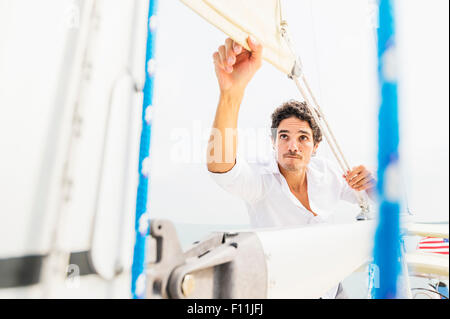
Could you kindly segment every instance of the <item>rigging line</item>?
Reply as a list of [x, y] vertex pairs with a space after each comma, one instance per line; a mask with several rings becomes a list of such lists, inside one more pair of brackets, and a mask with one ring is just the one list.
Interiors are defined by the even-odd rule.
[[[304, 74], [301, 59], [296, 53], [288, 31], [288, 25], [281, 15], [281, 9], [280, 0], [277, 2], [280, 7], [280, 32], [288, 47], [291, 52], [296, 59], [292, 72], [287, 76], [291, 79], [293, 79], [305, 101], [307, 106], [325, 138], [337, 161], [344, 173], [345, 174], [350, 168], [334, 136], [316, 99], [308, 83]], [[362, 211], [362, 215], [360, 219], [366, 219], [366, 214], [369, 210], [369, 205], [364, 196], [355, 190], [353, 190]], [[312, 106], [300, 82], [299, 78], [303, 81], [316, 107]], [[323, 120], [325, 125], [332, 137], [330, 137], [319, 119]], [[340, 154], [341, 158], [339, 157], [338, 153]], [[337, 151], [335, 148], [336, 145]]]
[[154, 70], [151, 66], [154, 60], [155, 54], [155, 50], [156, 28], [152, 27], [152, 20], [156, 17], [158, 0], [149, 0], [147, 20], [146, 55], [145, 72], [145, 82], [143, 90], [141, 128], [139, 152], [139, 181], [137, 187], [135, 214], [135, 239], [131, 271], [131, 291], [133, 299], [140, 299], [145, 297], [146, 289], [146, 262], [147, 239], [150, 232], [150, 222], [148, 210], [148, 194], [150, 173], [145, 168], [147, 162], [151, 159], [150, 155], [151, 143], [152, 121], [146, 118], [147, 109], [151, 110], [153, 107]]
[[431, 290], [433, 289], [421, 288], [413, 288], [410, 290], [419, 290], [426, 291], [436, 294], [440, 296], [444, 299], [448, 299], [450, 298], [441, 293], [437, 291]]
[[327, 141], [333, 153], [342, 169], [345, 171], [345, 167], [341, 160], [340, 159], [336, 151], [329, 135], [328, 134], [327, 130], [325, 130], [325, 128], [322, 124], [318, 115], [320, 114], [318, 110], [312, 106], [312, 105], [307, 95], [300, 82], [298, 77], [294, 77], [293, 79], [306, 103], [307, 106], [325, 138]]
[[[299, 66], [298, 74], [291, 74], [289, 77], [294, 80], [297, 86], [316, 122], [326, 139], [330, 148], [344, 173], [350, 170], [349, 166], [326, 120], [323, 113], [320, 108], [309, 86], [301, 66], [301, 60], [299, 56], [296, 61], [298, 68]], [[283, 21], [281, 28], [282, 35], [292, 53], [296, 56], [290, 36], [287, 30], [287, 23]], [[356, 196], [359, 204], [363, 211], [368, 211], [368, 204], [364, 197], [358, 192], [354, 190]], [[299, 80], [299, 76], [302, 79], [317, 108], [312, 106]], [[330, 137], [320, 121], [320, 117], [324, 121], [325, 125], [332, 137]], [[338, 153], [340, 153], [342, 160], [339, 156]], [[332, 144], [333, 140], [335, 145]], [[337, 151], [335, 148], [337, 145]]]
[[[339, 157], [330, 137], [321, 122], [318, 116], [318, 111], [312, 106], [310, 101], [307, 96], [298, 78], [299, 77], [293, 77], [294, 82], [305, 100], [307, 106], [325, 138], [341, 168], [345, 173], [345, 165]], [[354, 192], [358, 200], [358, 202], [361, 208], [366, 208], [367, 204], [363, 196], [358, 192], [355, 189]], [[331, 132], [328, 133], [332, 134]]]
[[[286, 22], [282, 20], [281, 33], [293, 55], [297, 57], [296, 64], [293, 71], [289, 77], [294, 80], [307, 105], [315, 120], [326, 139], [331, 150], [342, 170], [345, 173], [350, 170], [350, 167], [333, 133], [313, 93], [303, 72], [303, 69], [300, 57], [296, 53], [288, 31]], [[364, 216], [368, 211], [369, 204], [362, 194], [354, 190], [354, 193]], [[311, 106], [311, 103], [307, 97], [307, 95], [300, 83], [299, 78], [303, 81], [316, 107]], [[320, 121], [321, 118], [325, 124], [325, 128]], [[324, 129], [327, 128], [328, 132]], [[327, 134], [331, 134], [331, 137]]]
[[[302, 79], [313, 101], [317, 107], [326, 126], [330, 133], [332, 139], [340, 155], [346, 166], [346, 170], [343, 172], [345, 173], [349, 170], [351, 170], [351, 168], [343, 153], [341, 148], [336, 139], [334, 134], [333, 134], [321, 108], [311, 89], [309, 84], [306, 79], [303, 73], [302, 75]], [[319, 69], [318, 62], [318, 51], [316, 35], [316, 31], [314, 19], [313, 8], [313, 2], [314, 1], [310, 0], [310, 11], [311, 25], [313, 37], [314, 57], [315, 55], [314, 63], [316, 71], [319, 90], [319, 100], [322, 96], [322, 89]]]
[[[299, 73], [294, 76], [290, 77], [295, 79], [298, 87], [304, 99], [306, 100], [306, 94], [301, 86], [300, 81], [299, 83], [298, 78], [301, 78], [305, 85], [309, 94], [314, 102], [314, 109], [320, 117], [324, 122], [331, 136], [331, 138], [326, 137], [329, 146], [332, 150], [334, 155], [339, 163], [344, 173], [350, 170], [350, 167], [342, 152], [332, 131], [325, 118], [324, 114], [319, 105], [309, 85], [303, 72], [303, 67], [301, 62], [301, 58], [297, 55], [288, 30], [288, 26], [286, 21], [282, 19], [281, 24], [281, 34], [293, 55], [297, 57], [297, 61], [296, 62], [299, 69]], [[324, 126], [320, 126], [320, 121], [316, 120], [324, 135], [327, 134], [323, 127]], [[335, 150], [332, 143], [333, 141], [337, 149]], [[311, 105], [310, 101], [308, 105]], [[314, 112], [311, 110], [312, 114]], [[339, 154], [341, 158], [337, 155]]]
[[351, 170], [351, 168], [342, 151], [328, 123], [325, 116], [312, 91], [303, 73], [301, 77], [313, 101], [316, 106], [320, 116], [329, 132], [331, 137], [340, 156], [346, 167], [346, 169], [344, 169], [344, 173], [345, 173], [350, 170]]

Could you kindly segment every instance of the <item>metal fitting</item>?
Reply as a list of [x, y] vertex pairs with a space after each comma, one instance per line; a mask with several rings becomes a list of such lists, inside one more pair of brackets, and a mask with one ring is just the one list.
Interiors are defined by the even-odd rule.
[[188, 274], [184, 276], [184, 277], [181, 284], [181, 289], [184, 296], [187, 297], [194, 291], [195, 287], [195, 280], [193, 275], [189, 274]]

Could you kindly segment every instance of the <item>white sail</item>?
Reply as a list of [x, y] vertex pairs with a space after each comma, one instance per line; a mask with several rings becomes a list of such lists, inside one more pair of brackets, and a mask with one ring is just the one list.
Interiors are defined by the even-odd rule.
[[185, 4], [209, 22], [222, 31], [234, 40], [249, 50], [246, 39], [250, 35], [254, 36], [264, 47], [263, 54], [263, 58], [284, 73], [290, 74], [295, 64], [295, 57], [283, 39], [280, 32], [281, 17], [279, 0], [180, 0]]

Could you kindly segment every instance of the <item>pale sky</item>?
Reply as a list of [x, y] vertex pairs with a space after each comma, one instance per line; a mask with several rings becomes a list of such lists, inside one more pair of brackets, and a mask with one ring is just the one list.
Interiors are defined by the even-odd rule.
[[[201, 130], [204, 146], [208, 136], [218, 99], [218, 90], [212, 64], [212, 54], [226, 37], [178, 1], [160, 1], [158, 39], [158, 78], [155, 95], [157, 109], [153, 142], [153, 179], [151, 189], [152, 212], [157, 216], [168, 216], [184, 222], [233, 224], [246, 222], [245, 208], [241, 201], [218, 188], [207, 176], [205, 166], [197, 162], [204, 159], [204, 147], [191, 148], [191, 160], [195, 163], [179, 163], [176, 158], [166, 161], [171, 149], [185, 143], [175, 133], [171, 139], [170, 128], [187, 128], [192, 135], [193, 145]], [[350, 165], [365, 164], [372, 168], [376, 167], [377, 137], [377, 107], [373, 26], [374, 18], [372, 2], [356, 0], [334, 1], [285, 1], [287, 18], [296, 46], [305, 66], [305, 71]], [[429, 1], [398, 1], [397, 14], [400, 71], [401, 155], [409, 207], [419, 220], [448, 220], [448, 2], [439, 0]], [[266, 62], [248, 87], [241, 109], [239, 124], [242, 128], [268, 128], [270, 115], [274, 108], [287, 99], [301, 98], [293, 83]], [[345, 220], [354, 208], [343, 204], [336, 216], [337, 220]], [[332, 158], [324, 142], [319, 153]], [[174, 24], [171, 17], [184, 22]]]
[[[159, 4], [157, 53], [152, 142], [149, 211], [152, 218], [167, 218], [179, 223], [204, 224], [247, 224], [248, 219], [243, 202], [220, 189], [208, 176], [205, 163], [205, 149], [218, 100], [218, 90], [211, 55], [227, 37], [176, 0], [160, 0]], [[37, 207], [46, 191], [42, 178], [42, 165], [52, 165], [52, 154], [45, 151], [52, 133], [46, 131], [52, 117], [66, 30], [63, 22], [73, 1], [46, 0], [41, 2], [0, 0], [0, 142], [2, 150], [0, 193], [3, 207], [0, 233], [17, 239], [16, 246], [21, 249], [40, 244], [27, 237], [30, 229], [37, 231], [43, 221], [39, 214], [41, 207]], [[363, 164], [375, 169], [377, 149], [377, 89], [374, 32], [374, 9], [369, 0], [304, 0], [300, 1], [284, 1], [286, 15], [296, 48], [301, 56], [308, 79], [351, 166]], [[448, 73], [449, 65], [448, 0], [398, 0], [397, 7], [400, 83], [401, 158], [409, 207], [419, 221], [448, 221], [449, 212], [448, 183], [449, 146], [448, 118], [449, 114]], [[83, 249], [87, 246], [95, 203], [93, 179], [100, 169], [94, 164], [100, 148], [96, 145], [103, 131], [102, 106], [106, 105], [111, 83], [123, 69], [122, 63], [125, 59], [124, 43], [128, 43], [131, 12], [128, 0], [97, 1], [104, 13], [100, 20], [100, 36], [91, 47], [96, 52], [93, 85], [85, 98], [85, 136], [89, 137], [82, 147], [76, 168], [77, 204], [70, 208], [70, 227], [77, 236], [68, 235], [76, 248]], [[250, 144], [244, 137], [240, 141], [241, 151], [252, 160], [256, 144], [260, 157], [269, 155], [268, 139], [264, 132], [270, 125], [270, 115], [276, 106], [289, 99], [301, 99], [294, 83], [268, 63], [264, 63], [247, 89], [240, 113], [239, 126], [250, 136], [254, 131], [260, 139]], [[121, 187], [105, 181], [119, 195], [104, 199], [103, 211], [111, 212], [120, 210]], [[336, 222], [351, 220], [359, 212], [357, 207], [343, 203], [338, 208], [334, 218]], [[119, 112], [113, 118], [118, 128], [112, 135], [115, 141], [123, 141], [122, 122], [128, 119]], [[136, 158], [138, 153], [127, 153], [127, 147], [111, 147], [111, 158]], [[135, 185], [131, 184], [126, 191], [132, 219]], [[319, 148], [319, 155], [333, 158], [324, 142]], [[15, 248], [7, 244], [0, 251], [9, 256]], [[123, 173], [120, 169], [104, 175], [107, 180]], [[111, 216], [107, 215], [101, 227], [107, 227]], [[42, 233], [48, 241], [50, 232], [44, 229]], [[143, 51], [136, 47], [132, 52], [138, 55]]]

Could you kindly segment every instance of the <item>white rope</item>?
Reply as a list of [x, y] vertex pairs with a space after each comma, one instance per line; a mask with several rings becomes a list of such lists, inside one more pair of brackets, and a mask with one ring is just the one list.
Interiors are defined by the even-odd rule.
[[[315, 121], [319, 127], [344, 174], [352, 170], [342, 151], [338, 143], [336, 138], [331, 129], [317, 100], [314, 95], [303, 72], [301, 60], [296, 53], [289, 34], [286, 21], [281, 17], [281, 22], [280, 31], [282, 36], [285, 40], [289, 48], [294, 55], [298, 57], [292, 72], [292, 74], [288, 76], [293, 79]], [[366, 198], [360, 193], [355, 190], [353, 190], [358, 200], [359, 205], [364, 212], [368, 212], [368, 203]], [[306, 92], [299, 80], [301, 79], [306, 88]], [[308, 93], [311, 98], [314, 104], [311, 103]]]
[[313, 117], [315, 121], [319, 127], [323, 135], [327, 141], [329, 145], [341, 168], [345, 171], [345, 165], [340, 159], [338, 154], [333, 145], [332, 140], [329, 135], [322, 123], [318, 115], [319, 111], [312, 106], [310, 101], [300, 82], [298, 77], [293, 77], [293, 79], [305, 101], [305, 103]]
[[302, 74], [302, 79], [313, 101], [316, 106], [320, 116], [325, 124], [326, 127], [329, 132], [333, 142], [334, 143], [341, 158], [344, 163], [347, 170], [351, 170], [351, 168], [342, 151], [327, 121], [325, 116], [313, 93], [312, 92], [304, 74]]
[[[305, 103], [313, 117], [320, 129], [335, 157], [345, 175], [350, 168], [337, 143], [336, 139], [324, 117], [323, 113], [320, 110], [313, 107], [307, 95], [300, 82], [299, 77], [294, 76], [292, 78], [300, 92], [305, 101]], [[354, 192], [358, 200], [359, 205], [364, 211], [368, 210], [368, 204], [366, 199], [358, 192], [355, 189]], [[304, 82], [304, 74], [301, 78], [302, 78]], [[311, 94], [312, 98], [314, 96]], [[342, 158], [341, 160], [340, 155]]]

